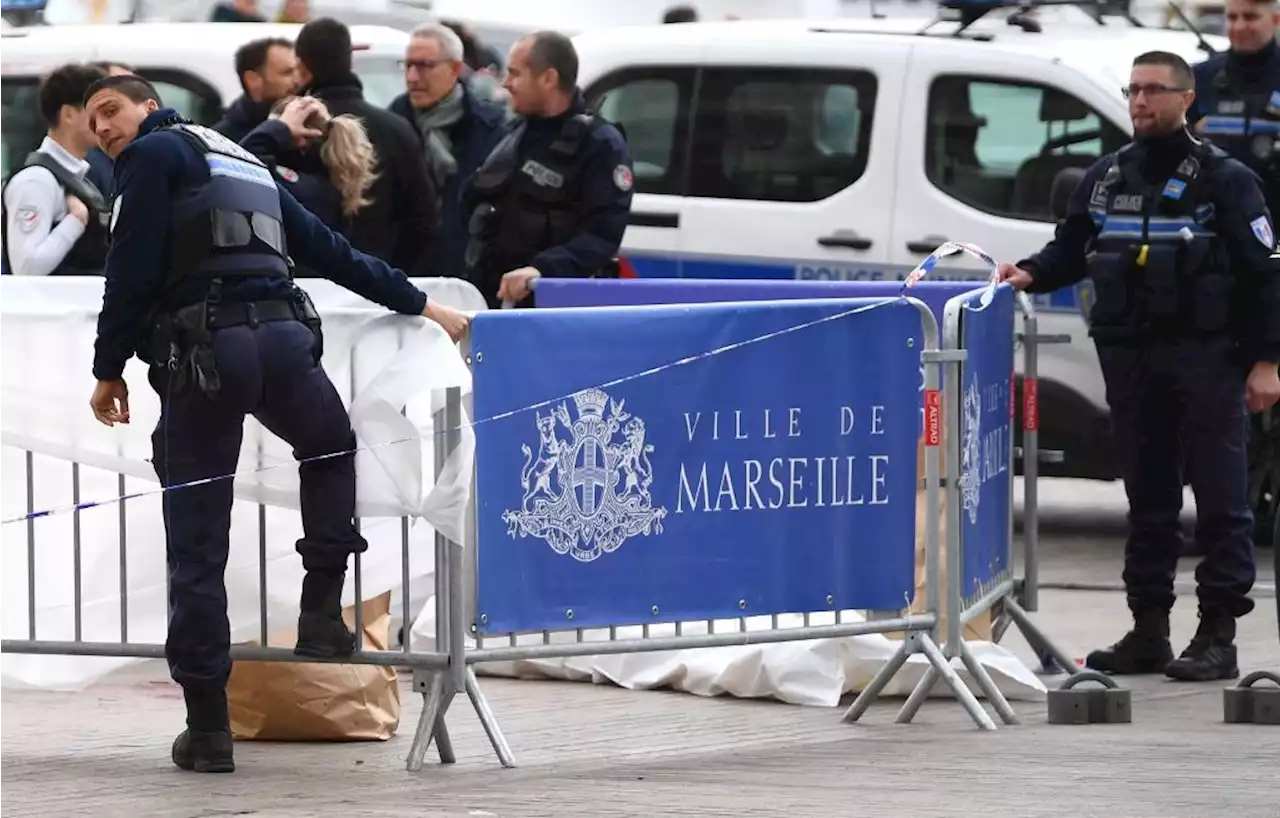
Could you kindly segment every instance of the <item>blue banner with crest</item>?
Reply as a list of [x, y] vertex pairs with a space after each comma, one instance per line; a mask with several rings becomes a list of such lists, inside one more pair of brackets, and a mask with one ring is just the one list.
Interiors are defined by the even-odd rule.
[[480, 312], [473, 324], [478, 534], [476, 627], [487, 633], [723, 618], [803, 611], [903, 608], [913, 592], [921, 312], [907, 300], [827, 299], [731, 304]]
[[967, 602], [973, 602], [1007, 575], [1010, 569], [1014, 422], [1015, 409], [1013, 384], [1015, 296], [1009, 284], [983, 289], [953, 300], [960, 310], [960, 342], [967, 353], [960, 384], [960, 467], [962, 597]]

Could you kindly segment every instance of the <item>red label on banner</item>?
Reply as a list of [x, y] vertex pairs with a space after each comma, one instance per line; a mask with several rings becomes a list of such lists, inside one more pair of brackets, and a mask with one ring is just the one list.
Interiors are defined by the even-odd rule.
[[1037, 380], [1032, 378], [1023, 378], [1023, 413], [1024, 429], [1029, 431], [1038, 430], [1038, 393]]
[[937, 389], [925, 390], [925, 422], [924, 434], [926, 446], [940, 446], [941, 426], [940, 393]]

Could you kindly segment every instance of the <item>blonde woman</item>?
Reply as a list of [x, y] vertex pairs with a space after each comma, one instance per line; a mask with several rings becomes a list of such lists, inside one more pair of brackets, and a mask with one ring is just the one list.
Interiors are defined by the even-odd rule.
[[344, 235], [351, 219], [371, 203], [367, 192], [377, 177], [374, 171], [376, 155], [364, 127], [358, 118], [348, 115], [332, 117], [322, 101], [310, 97], [286, 97], [275, 105], [269, 118], [239, 143], [269, 166], [281, 185], [329, 228]]

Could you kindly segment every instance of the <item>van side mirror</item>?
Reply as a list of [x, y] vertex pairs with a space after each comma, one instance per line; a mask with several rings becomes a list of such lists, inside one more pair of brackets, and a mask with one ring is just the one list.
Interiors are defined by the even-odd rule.
[[1086, 174], [1086, 169], [1077, 167], [1071, 167], [1060, 170], [1055, 176], [1052, 183], [1050, 194], [1050, 212], [1057, 221], [1065, 220], [1071, 197]]

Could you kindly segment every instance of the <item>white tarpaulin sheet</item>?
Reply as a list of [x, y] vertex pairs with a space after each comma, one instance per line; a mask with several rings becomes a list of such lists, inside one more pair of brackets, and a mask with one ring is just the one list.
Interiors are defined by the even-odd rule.
[[[474, 435], [465, 427], [461, 445], [435, 481], [431, 416], [443, 406], [443, 388], [457, 385], [468, 396], [471, 377], [458, 351], [434, 324], [414, 317], [397, 316], [325, 280], [302, 280], [325, 320], [324, 366], [349, 408], [361, 451], [357, 456], [359, 513], [370, 549], [362, 558], [362, 594], [367, 598], [400, 586], [401, 516], [409, 516], [414, 649], [430, 649], [434, 635], [433, 544], [436, 529], [460, 542], [474, 456]], [[128, 365], [132, 424], [108, 428], [96, 423], [88, 407], [93, 343], [102, 282], [96, 279], [5, 279], [0, 283], [2, 461], [0, 508], [5, 519], [27, 513], [28, 493], [24, 450], [34, 451], [31, 506], [38, 510], [119, 497], [118, 474], [125, 474], [125, 492], [156, 491], [150, 440], [159, 405], [137, 360]], [[83, 604], [80, 639], [113, 643], [121, 640], [121, 530], [125, 530], [125, 580], [128, 589], [127, 642], [163, 644], [166, 624], [164, 537], [158, 493], [124, 502], [115, 504], [3, 526], [3, 638], [29, 639], [28, 530], [34, 531], [35, 637], [46, 641], [75, 639], [74, 570], [77, 541]], [[791, 703], [832, 706], [845, 691], [860, 690], [899, 645], [880, 635], [790, 643], [502, 663], [478, 667], [481, 673], [515, 677], [590, 680], [636, 689], [668, 687], [696, 694], [772, 698]], [[226, 575], [233, 642], [259, 638], [259, 542], [265, 542], [267, 609], [272, 631], [293, 624], [303, 570], [293, 547], [300, 534], [296, 469], [289, 447], [247, 420], [232, 520], [231, 554]], [[3, 659], [3, 685], [77, 690], [134, 659], [8, 655]], [[974, 644], [973, 649], [1006, 695], [1014, 699], [1041, 698], [1046, 688], [1014, 655], [996, 645]], [[484, 309], [483, 301], [471, 286], [455, 280], [421, 279], [415, 283], [439, 301], [464, 309]], [[885, 693], [905, 695], [924, 672], [923, 658], [914, 656]], [[79, 462], [79, 495], [73, 496], [72, 462]], [[343, 605], [354, 602], [354, 585], [349, 572]], [[705, 633], [705, 623], [688, 623], [684, 634]], [[640, 629], [620, 628], [618, 638], [639, 637]], [[747, 621], [750, 629], [769, 627], [766, 619]], [[607, 632], [587, 631], [585, 639], [607, 639]], [[737, 620], [717, 624], [716, 631], [738, 628]], [[957, 661], [960, 676], [981, 695]], [[934, 695], [951, 695], [940, 685]]]

